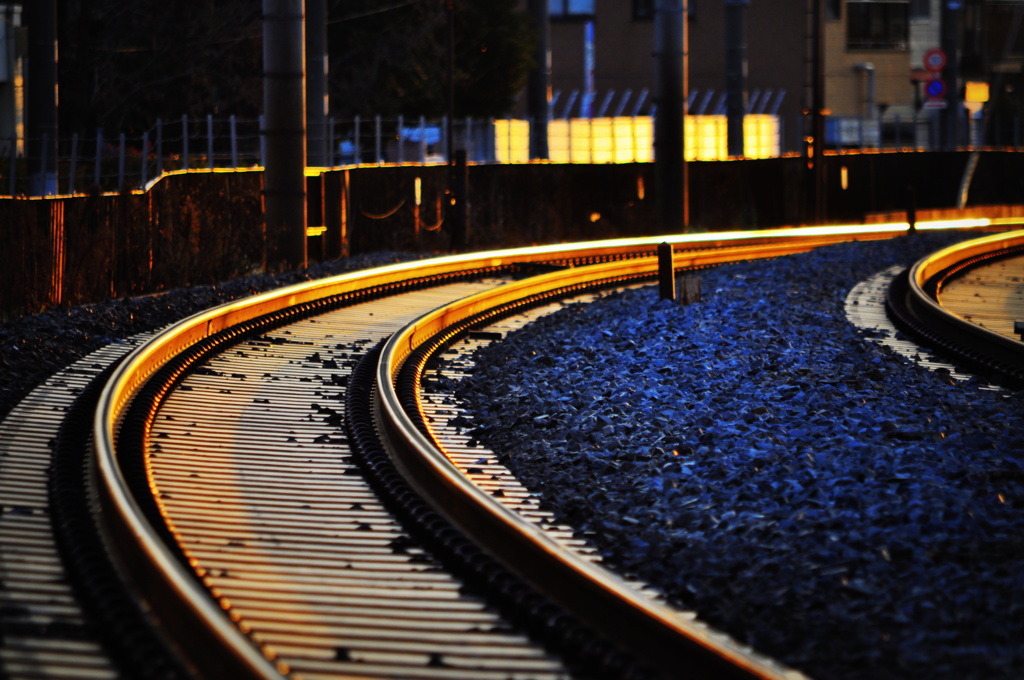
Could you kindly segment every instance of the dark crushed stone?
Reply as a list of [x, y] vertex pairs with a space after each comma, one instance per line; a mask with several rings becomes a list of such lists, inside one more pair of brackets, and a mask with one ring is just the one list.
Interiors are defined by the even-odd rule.
[[216, 285], [187, 287], [149, 296], [106, 301], [102, 303], [57, 309], [0, 323], [0, 420], [37, 385], [75, 361], [107, 344], [160, 328], [198, 312], [229, 301], [299, 282], [417, 258], [422, 256], [402, 253], [375, 253], [316, 265], [307, 269], [272, 275], [267, 274], [238, 279]]
[[894, 241], [845, 244], [803, 255], [725, 267], [702, 273], [703, 301], [686, 306], [658, 300], [656, 287], [607, 296], [595, 305], [572, 305], [479, 351], [477, 368], [456, 387], [474, 415], [474, 437], [500, 454], [507, 465], [561, 516], [594, 539], [613, 564], [663, 588], [672, 600], [697, 610], [705, 621], [820, 680], [864, 678], [1024, 678], [1024, 393], [994, 393], [914, 365], [861, 336], [844, 318], [844, 299], [852, 285], [894, 264], [907, 264], [968, 234], [920, 233]]

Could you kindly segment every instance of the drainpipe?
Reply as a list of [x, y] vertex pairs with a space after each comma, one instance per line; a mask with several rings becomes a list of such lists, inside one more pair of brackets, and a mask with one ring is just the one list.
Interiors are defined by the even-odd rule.
[[867, 74], [867, 87], [865, 99], [866, 101], [866, 113], [862, 115], [869, 118], [873, 115], [875, 108], [875, 66], [871, 63], [861, 63], [854, 66], [854, 70], [858, 72], [863, 72]]

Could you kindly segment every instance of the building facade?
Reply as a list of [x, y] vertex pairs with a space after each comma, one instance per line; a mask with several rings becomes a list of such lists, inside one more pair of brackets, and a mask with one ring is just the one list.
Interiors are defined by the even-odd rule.
[[[1009, 130], [1006, 122], [1020, 113], [1019, 83], [1024, 47], [1019, 31], [1024, 14], [1024, 0], [736, 0], [686, 0], [688, 23], [689, 112], [694, 113], [722, 113], [725, 101], [727, 4], [742, 5], [745, 31], [747, 107], [753, 113], [777, 113], [786, 131], [784, 147], [796, 151], [803, 136], [805, 114], [813, 100], [815, 27], [820, 26], [824, 99], [829, 142], [835, 145], [926, 145], [934, 138], [943, 109], [956, 108], [965, 126], [968, 113], [959, 111], [967, 81], [988, 84], [994, 101], [986, 109], [1006, 112], [1001, 126], [992, 121], [992, 130]], [[649, 112], [655, 81], [655, 0], [549, 0], [552, 110], [553, 117], [612, 115]]]

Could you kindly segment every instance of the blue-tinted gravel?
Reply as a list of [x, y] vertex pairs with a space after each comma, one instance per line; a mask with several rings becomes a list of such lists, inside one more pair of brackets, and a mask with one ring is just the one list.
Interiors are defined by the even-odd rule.
[[815, 678], [1024, 678], [1024, 395], [990, 392], [911, 364], [862, 336], [845, 318], [842, 304], [852, 285], [894, 264], [906, 264], [966, 235], [920, 233], [891, 242], [851, 243], [772, 261], [730, 266], [702, 273], [703, 301], [686, 306], [659, 300], [654, 287], [607, 296], [596, 304], [570, 306], [480, 351], [476, 370], [455, 388], [473, 414], [476, 438], [500, 454], [519, 477], [578, 529], [591, 533], [608, 557], [622, 568], [662, 587], [673, 600], [696, 609], [704, 620]]

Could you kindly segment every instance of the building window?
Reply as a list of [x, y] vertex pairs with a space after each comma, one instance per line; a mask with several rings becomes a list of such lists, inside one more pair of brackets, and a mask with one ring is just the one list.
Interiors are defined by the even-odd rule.
[[908, 46], [909, 30], [909, 4], [906, 0], [889, 2], [876, 0], [862, 1], [850, 0], [847, 4], [847, 50], [906, 50]]
[[593, 18], [595, 11], [595, 4], [596, 0], [549, 0], [549, 13], [551, 18]]
[[632, 10], [633, 20], [640, 21], [653, 20], [654, 16], [654, 10], [655, 0], [632, 0]]
[[929, 19], [931, 16], [931, 0], [910, 0], [910, 15], [911, 19]]
[[824, 5], [825, 8], [824, 13], [826, 20], [837, 20], [841, 19], [841, 7], [842, 3], [841, 0], [825, 0]]

